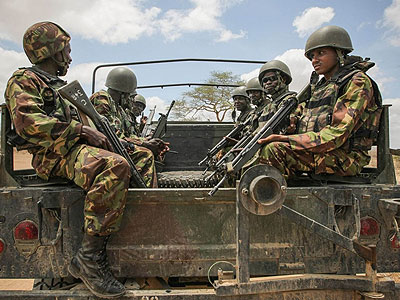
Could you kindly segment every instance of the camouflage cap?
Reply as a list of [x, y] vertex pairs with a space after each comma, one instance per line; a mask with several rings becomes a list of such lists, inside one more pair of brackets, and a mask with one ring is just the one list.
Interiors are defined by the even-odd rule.
[[47, 22], [40, 22], [33, 25], [27, 29], [23, 37], [23, 47], [26, 54], [31, 63], [35, 64], [42, 61], [47, 58], [54, 56], [57, 52], [62, 51], [69, 42], [71, 38], [69, 34], [63, 29], [58, 25], [54, 23], [46, 21]]

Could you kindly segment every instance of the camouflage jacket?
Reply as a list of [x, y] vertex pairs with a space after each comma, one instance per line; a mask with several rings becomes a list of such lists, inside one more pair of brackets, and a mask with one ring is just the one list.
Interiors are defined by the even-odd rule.
[[253, 109], [249, 106], [245, 111], [241, 111], [239, 116], [238, 117], [235, 122], [235, 126], [236, 126], [246, 121], [247, 119], [253, 111]]
[[141, 135], [141, 129], [136, 117], [132, 112], [132, 111], [126, 108], [125, 107], [125, 112], [127, 116], [129, 121], [132, 125], [133, 127], [133, 131], [136, 136], [140, 137]]
[[[296, 92], [286, 91], [284, 91], [284, 92], [274, 99], [264, 107], [260, 117], [258, 119], [258, 126], [257, 131], [262, 129], [262, 128], [267, 122], [277, 111], [282, 103], [283, 103], [288, 99], [294, 95], [296, 95]], [[285, 127], [289, 124], [285, 124], [281, 127]]]
[[117, 135], [120, 139], [124, 139], [132, 142], [137, 145], [141, 145], [143, 140], [143, 139], [138, 136], [135, 129], [135, 122], [133, 122], [131, 118], [121, 106], [116, 104], [109, 93], [106, 91], [102, 90], [93, 94], [90, 99], [98, 113], [105, 117], [109, 120], [110, 124], [114, 129]]
[[78, 142], [82, 128], [82, 123], [72, 119], [71, 111], [66, 101], [57, 93], [56, 89], [66, 84], [63, 80], [34, 67], [30, 68], [22, 68], [16, 71], [8, 81], [5, 93], [6, 104], [9, 110], [17, 134], [33, 145], [28, 151], [33, 155], [32, 165], [40, 177], [44, 179], [48, 179], [54, 167], [71, 149]]
[[[315, 88], [310, 99], [305, 105], [303, 113], [298, 124], [298, 134], [289, 136], [290, 145], [294, 149], [304, 149], [316, 153], [322, 153], [341, 148], [348, 152], [355, 151], [361, 151], [367, 158], [368, 151], [371, 147], [374, 139], [372, 135], [377, 133], [381, 111], [381, 105], [374, 95], [374, 90], [371, 79], [362, 71], [359, 70], [350, 74], [349, 81], [341, 88], [338, 83], [341, 78], [335, 75], [329, 80], [321, 79]], [[369, 132], [368, 136], [359, 132]], [[378, 89], [375, 93], [379, 93]]]

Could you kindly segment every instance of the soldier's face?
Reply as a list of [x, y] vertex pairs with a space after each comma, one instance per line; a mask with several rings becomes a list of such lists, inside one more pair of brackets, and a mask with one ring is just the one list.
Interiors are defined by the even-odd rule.
[[247, 108], [248, 104], [248, 101], [246, 97], [242, 96], [235, 96], [233, 97], [234, 103], [235, 108], [239, 111], [243, 111]]
[[135, 117], [141, 116], [140, 115], [144, 110], [145, 108], [143, 104], [141, 103], [134, 103], [132, 106], [132, 111]]
[[70, 63], [71, 65], [72, 59], [70, 55], [71, 51], [71, 48], [69, 42], [64, 48], [62, 51], [56, 53], [54, 57], [56, 61], [58, 66], [57, 75], [59, 76], [63, 76], [67, 74]]
[[258, 90], [249, 90], [247, 93], [249, 96], [253, 105], [257, 105], [261, 100], [262, 96], [262, 92]]
[[317, 74], [322, 75], [327, 79], [330, 79], [332, 76], [339, 68], [338, 56], [334, 48], [328, 47], [322, 47], [311, 51], [308, 57], [311, 59], [312, 65]]
[[276, 91], [279, 84], [278, 75], [277, 77], [276, 73], [271, 71], [272, 72], [266, 72], [263, 77], [262, 80], [263, 87], [267, 94], [274, 94]]

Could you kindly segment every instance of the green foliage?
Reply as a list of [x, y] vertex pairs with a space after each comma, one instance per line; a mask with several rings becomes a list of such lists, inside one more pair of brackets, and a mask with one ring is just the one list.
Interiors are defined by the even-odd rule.
[[219, 122], [223, 121], [227, 113], [233, 109], [233, 104], [231, 101], [231, 93], [234, 87], [226, 86], [227, 85], [244, 85], [244, 82], [240, 80], [239, 76], [235, 75], [231, 72], [221, 72], [213, 71], [210, 78], [204, 83], [209, 84], [221, 84], [221, 86], [198, 86], [182, 94], [182, 98], [176, 101], [173, 113], [174, 119], [181, 120], [198, 120], [203, 113], [215, 119]]

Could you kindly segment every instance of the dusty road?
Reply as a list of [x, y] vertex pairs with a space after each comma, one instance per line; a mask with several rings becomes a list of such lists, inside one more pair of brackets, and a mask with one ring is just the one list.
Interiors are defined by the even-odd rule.
[[0, 290], [31, 290], [33, 286], [33, 279], [0, 279]]

